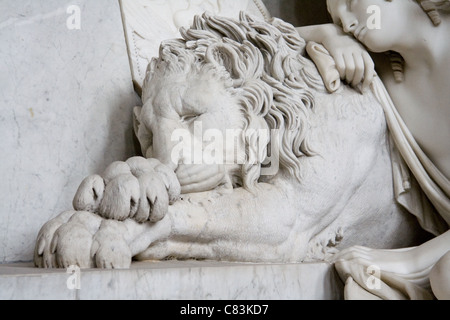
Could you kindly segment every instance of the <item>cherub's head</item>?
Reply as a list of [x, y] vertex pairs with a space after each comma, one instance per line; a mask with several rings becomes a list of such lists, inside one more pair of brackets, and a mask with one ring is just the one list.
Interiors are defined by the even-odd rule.
[[[327, 0], [328, 10], [334, 22], [342, 27], [345, 32], [352, 34], [371, 51], [376, 52], [385, 52], [389, 54], [395, 78], [399, 82], [403, 81], [404, 75], [404, 61], [401, 55], [396, 51], [396, 47], [403, 42], [408, 40], [412, 30], [412, 24], [420, 27], [422, 23], [427, 23], [424, 18], [427, 14], [433, 25], [438, 27], [441, 23], [441, 13], [449, 14], [450, 10], [450, 0]], [[371, 6], [377, 6], [380, 11], [378, 16], [382, 22], [381, 28], [369, 29], [367, 23], [370, 16]], [[411, 50], [414, 48], [407, 48]]]
[[[299, 36], [294, 27], [277, 19], [269, 23], [256, 20], [242, 13], [239, 21], [205, 15], [195, 17], [192, 29], [181, 31], [183, 39], [167, 41], [161, 45], [159, 58], [152, 61], [149, 66], [143, 90], [144, 107], [137, 114], [138, 125], [135, 129], [143, 151], [147, 157], [157, 158], [174, 169], [185, 161], [186, 154], [173, 153], [181, 141], [173, 141], [174, 131], [183, 130], [189, 133], [191, 143], [198, 142], [203, 151], [209, 146], [195, 132], [201, 127], [202, 132], [213, 132], [227, 136], [227, 131], [242, 130], [238, 145], [246, 159], [234, 159], [243, 163], [224, 163], [234, 186], [243, 186], [250, 189], [258, 182], [262, 164], [268, 155], [267, 150], [270, 145], [279, 146], [280, 167], [300, 179], [300, 157], [312, 154], [308, 142], [308, 116], [314, 104], [312, 89], [324, 90], [323, 83], [313, 63], [304, 57], [305, 43]], [[280, 138], [272, 142], [270, 134], [258, 134], [278, 130]], [[224, 153], [233, 153], [237, 150], [229, 150], [228, 142], [223, 147]]]
[[[408, 35], [412, 32], [414, 25], [421, 25], [425, 12], [433, 24], [437, 27], [441, 22], [441, 18], [440, 13], [449, 11], [450, 7], [450, 0], [327, 0], [327, 4], [330, 15], [335, 23], [342, 26], [345, 32], [353, 34], [357, 39], [368, 47], [372, 52], [384, 52], [395, 49], [393, 48], [404, 40], [409, 38]], [[380, 27], [370, 28], [368, 23], [375, 7], [379, 10]]]

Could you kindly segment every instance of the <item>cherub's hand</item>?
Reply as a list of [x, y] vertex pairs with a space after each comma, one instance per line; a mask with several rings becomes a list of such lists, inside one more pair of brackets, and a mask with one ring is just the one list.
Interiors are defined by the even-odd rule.
[[374, 62], [364, 46], [355, 39], [354, 37], [344, 33], [342, 29], [338, 26], [334, 25], [333, 29], [328, 29], [322, 40], [322, 44], [328, 51], [335, 61], [337, 69], [341, 78], [354, 87], [355, 87], [362, 83], [362, 91], [365, 92], [369, 87], [373, 80], [376, 73]]
[[401, 276], [420, 272], [431, 266], [426, 267], [420, 266], [416, 263], [416, 253], [415, 255], [416, 248], [396, 249], [392, 250], [378, 249], [373, 249], [360, 246], [353, 246], [355, 247], [348, 248], [338, 253], [332, 258], [332, 262], [336, 263], [338, 266], [346, 262], [359, 264], [366, 267], [375, 266], [386, 272], [394, 273]]
[[96, 213], [107, 219], [112, 219], [121, 221], [132, 218], [139, 222], [149, 221], [154, 222], [160, 221], [167, 212], [168, 206], [178, 200], [181, 192], [181, 187], [174, 172], [157, 160], [134, 157], [125, 162], [115, 162], [108, 167], [102, 176], [96, 175], [86, 178], [80, 186], [74, 198], [73, 203], [75, 210]]

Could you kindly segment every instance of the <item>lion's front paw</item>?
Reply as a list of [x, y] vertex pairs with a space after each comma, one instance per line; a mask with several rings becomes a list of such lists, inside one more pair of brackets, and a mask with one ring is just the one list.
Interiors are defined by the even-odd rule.
[[68, 211], [50, 221], [42, 227], [39, 233], [36, 244], [34, 261], [36, 266], [42, 268], [67, 268], [73, 265], [77, 265], [83, 268], [88, 268], [93, 266], [91, 258], [89, 254], [92, 244], [93, 235], [97, 232], [103, 219], [96, 215], [88, 212], [82, 212]]
[[129, 268], [132, 258], [132, 253], [125, 239], [128, 231], [124, 223], [110, 220], [106, 220], [93, 213], [85, 212], [67, 212], [46, 224], [42, 229], [39, 235], [36, 247], [35, 260], [36, 266], [43, 268], [68, 268], [75, 265], [81, 268]]
[[87, 212], [76, 212], [68, 221], [60, 226], [55, 233], [51, 242], [50, 253], [55, 256], [56, 263], [56, 267], [63, 268], [68, 268], [73, 265], [77, 265], [81, 268], [90, 268], [95, 267], [95, 264], [92, 255], [90, 254], [93, 242], [93, 238], [100, 228], [103, 219], [97, 215]]
[[92, 246], [93, 239], [93, 235], [88, 231], [86, 227], [79, 223], [70, 222], [63, 225], [56, 232], [51, 245], [51, 252], [55, 255], [58, 268], [68, 268], [75, 265], [81, 268], [94, 268], [95, 266], [90, 254], [90, 250]]
[[61, 214], [57, 217], [51, 220], [44, 225], [41, 229], [38, 235], [35, 248], [34, 255], [34, 262], [37, 268], [54, 268], [58, 266], [57, 264], [56, 257], [52, 252], [51, 248], [52, 240], [57, 230], [71, 218], [71, 217], [77, 213], [74, 211], [68, 211]]
[[102, 176], [95, 175], [85, 179], [78, 190], [73, 202], [74, 209], [97, 213], [105, 218], [121, 221], [132, 218], [141, 223], [147, 221], [156, 222], [161, 220], [166, 214], [169, 206], [179, 199], [181, 191], [181, 186], [174, 172], [156, 160], [139, 157], [134, 157], [125, 162], [115, 162], [108, 167]]
[[93, 246], [92, 244], [91, 254], [94, 258], [97, 268], [110, 269], [127, 269], [130, 267], [132, 259], [132, 254], [130, 249], [123, 236], [127, 231], [125, 226], [119, 222], [113, 221], [104, 221], [100, 229], [94, 237]]

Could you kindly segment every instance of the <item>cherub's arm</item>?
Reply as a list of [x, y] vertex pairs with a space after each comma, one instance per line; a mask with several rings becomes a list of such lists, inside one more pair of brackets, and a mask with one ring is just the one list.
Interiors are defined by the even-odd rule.
[[298, 34], [308, 42], [312, 41], [323, 45], [330, 54], [334, 60], [341, 79], [346, 81], [354, 87], [362, 83], [362, 90], [364, 91], [368, 89], [375, 75], [375, 66], [371, 57], [364, 46], [360, 43], [352, 36], [345, 33], [338, 25], [332, 24], [324, 24], [322, 25], [316, 25], [297, 28]]

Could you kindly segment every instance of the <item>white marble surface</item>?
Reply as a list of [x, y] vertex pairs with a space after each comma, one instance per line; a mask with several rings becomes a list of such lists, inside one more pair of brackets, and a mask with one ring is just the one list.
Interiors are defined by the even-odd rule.
[[119, 300], [338, 300], [343, 298], [342, 284], [338, 278], [331, 264], [306, 264], [266, 265], [222, 263], [212, 262], [182, 262], [170, 261], [168, 262], [145, 262], [133, 264], [130, 270], [82, 270], [80, 274], [81, 290], [68, 290], [67, 281], [70, 276], [65, 270], [55, 270], [35, 269], [26, 264], [0, 266], [0, 300], [25, 300], [46, 299], [71, 300], [75, 299], [86, 300], [106, 299]]
[[[137, 102], [133, 89], [118, 1], [104, 0], [89, 1], [39, 0], [2, 0], [0, 4], [0, 91], [0, 149], [0, 262], [31, 261], [37, 233], [44, 223], [59, 213], [71, 208], [72, 199], [82, 179], [90, 174], [101, 171], [114, 160], [124, 160], [134, 153], [131, 124], [132, 108]], [[70, 16], [66, 11], [70, 5], [78, 5], [80, 9], [81, 30], [69, 30], [65, 23]]]

